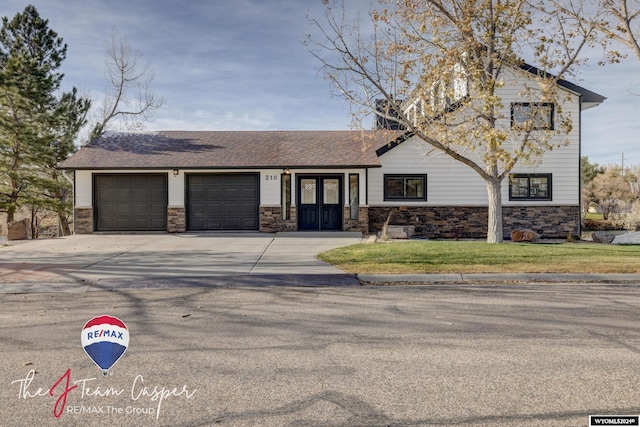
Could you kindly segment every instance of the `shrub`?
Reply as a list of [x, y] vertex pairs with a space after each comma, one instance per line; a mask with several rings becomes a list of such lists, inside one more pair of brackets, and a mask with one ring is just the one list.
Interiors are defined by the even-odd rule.
[[626, 230], [632, 231], [636, 231], [640, 230], [640, 201], [637, 201], [632, 204], [631, 210], [623, 216], [623, 225]]
[[625, 229], [623, 222], [621, 220], [613, 219], [605, 220], [583, 219], [582, 228], [586, 231], [599, 231], [618, 230]]

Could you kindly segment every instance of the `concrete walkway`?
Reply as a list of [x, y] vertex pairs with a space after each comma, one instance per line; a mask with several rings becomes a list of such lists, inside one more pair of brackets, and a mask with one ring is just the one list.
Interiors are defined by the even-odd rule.
[[184, 234], [153, 234], [121, 235], [109, 234], [77, 235], [54, 239], [32, 241], [0, 247], [0, 293], [51, 292], [79, 292], [125, 288], [153, 288], [250, 285], [255, 286], [278, 285], [304, 286], [325, 285], [359, 285], [356, 277], [318, 260], [315, 256], [322, 251], [361, 242], [361, 233], [281, 233], [277, 234], [255, 233], [188, 233]]

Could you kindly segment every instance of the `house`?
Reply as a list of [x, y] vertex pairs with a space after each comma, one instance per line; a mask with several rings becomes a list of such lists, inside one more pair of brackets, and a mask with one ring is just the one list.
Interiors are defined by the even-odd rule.
[[[368, 131], [171, 131], [136, 133], [108, 133], [92, 141], [60, 165], [61, 169], [74, 170], [74, 199], [75, 231], [79, 233], [110, 231], [156, 231], [179, 232], [202, 230], [249, 230], [266, 232], [306, 230], [336, 230], [374, 233], [381, 229], [391, 211], [391, 224], [414, 225], [416, 235], [432, 238], [487, 237], [487, 192], [483, 181], [469, 168], [437, 152], [407, 132], [393, 128]], [[580, 150], [582, 111], [603, 103], [604, 97], [574, 84], [560, 80], [558, 89], [563, 92], [562, 111], [572, 115], [573, 127], [571, 134], [557, 137], [571, 142], [546, 153], [540, 162], [533, 165], [518, 164], [502, 187], [504, 237], [516, 228], [530, 228], [547, 238], [563, 238], [580, 233]], [[505, 110], [502, 116], [511, 118], [512, 124], [532, 104], [519, 101], [518, 96], [521, 86], [532, 80], [537, 69], [514, 70], [513, 78], [501, 90]], [[539, 103], [545, 120], [553, 123], [556, 106]]]

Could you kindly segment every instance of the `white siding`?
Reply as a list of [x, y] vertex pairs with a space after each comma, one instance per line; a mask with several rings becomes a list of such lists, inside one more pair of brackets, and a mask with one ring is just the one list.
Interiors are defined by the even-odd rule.
[[[487, 192], [482, 178], [470, 168], [439, 152], [431, 150], [429, 145], [413, 137], [379, 157], [382, 168], [369, 170], [369, 205], [376, 205], [487, 205]], [[579, 147], [580, 109], [578, 96], [560, 88], [562, 114], [571, 117], [574, 127], [569, 135], [555, 136], [552, 140], [557, 147], [545, 153], [540, 161], [533, 165], [519, 162], [511, 173], [529, 173], [552, 174], [552, 201], [509, 201], [509, 183], [507, 178], [502, 182], [503, 205], [577, 205], [579, 201]], [[383, 178], [384, 174], [427, 174], [427, 202], [394, 201], [384, 202], [383, 197], [384, 186]], [[519, 94], [523, 87], [522, 82], [526, 79], [531, 84], [532, 80], [525, 73], [514, 72], [513, 78], [508, 80], [500, 90], [500, 95], [503, 101], [502, 120], [504, 126], [510, 126], [511, 102], [535, 102], [535, 99], [523, 99]], [[556, 130], [559, 115], [556, 108], [555, 116]], [[566, 139], [570, 141], [569, 145], [562, 145]]]
[[281, 175], [284, 171], [281, 169], [275, 169], [271, 170], [264, 170], [260, 171], [260, 178], [259, 182], [260, 192], [260, 205], [279, 205], [281, 197]]
[[92, 198], [92, 171], [82, 170], [75, 170], [75, 203], [76, 207], [85, 208], [92, 207], [93, 203]]
[[178, 175], [174, 177], [173, 171], [170, 171], [168, 175], [168, 206], [175, 207], [180, 207], [185, 206], [185, 194], [184, 175], [184, 171], [179, 170]]

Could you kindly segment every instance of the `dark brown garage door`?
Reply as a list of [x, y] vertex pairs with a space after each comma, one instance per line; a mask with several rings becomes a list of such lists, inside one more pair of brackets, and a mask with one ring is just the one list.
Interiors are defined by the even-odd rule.
[[96, 231], [163, 231], [167, 229], [167, 174], [101, 174], [94, 176], [94, 199]]
[[194, 174], [187, 176], [188, 200], [188, 229], [193, 230], [258, 230], [259, 178], [257, 174]]

